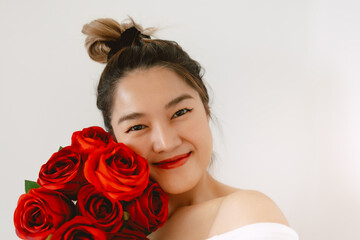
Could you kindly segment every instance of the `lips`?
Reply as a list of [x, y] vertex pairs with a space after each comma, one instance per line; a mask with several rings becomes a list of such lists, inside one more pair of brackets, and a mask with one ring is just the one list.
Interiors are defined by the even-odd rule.
[[188, 153], [180, 155], [167, 159], [161, 161], [156, 163], [153, 163], [153, 165], [159, 168], [166, 169], [170, 169], [179, 167], [185, 164], [189, 158], [191, 154], [191, 152]]

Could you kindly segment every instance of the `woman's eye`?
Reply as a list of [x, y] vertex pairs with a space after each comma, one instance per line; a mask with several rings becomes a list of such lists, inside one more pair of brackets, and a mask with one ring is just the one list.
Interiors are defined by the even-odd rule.
[[194, 109], [189, 109], [185, 108], [183, 109], [182, 109], [178, 111], [173, 115], [171, 119], [176, 118], [185, 114], [188, 112], [190, 112]]
[[143, 129], [146, 127], [143, 125], [136, 125], [131, 127], [125, 132], [128, 133], [131, 131], [138, 131]]

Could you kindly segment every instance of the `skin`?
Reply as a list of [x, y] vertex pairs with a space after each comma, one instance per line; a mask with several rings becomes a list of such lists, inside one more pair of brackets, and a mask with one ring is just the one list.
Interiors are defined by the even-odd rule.
[[[137, 153], [148, 160], [150, 168], [150, 176], [159, 183], [162, 188], [169, 196], [169, 216], [164, 226], [148, 236], [151, 239], [203, 239], [229, 231], [248, 224], [259, 222], [275, 222], [288, 225], [284, 216], [274, 202], [264, 194], [254, 191], [237, 189], [218, 182], [207, 171], [213, 148], [212, 137], [209, 125], [209, 119], [198, 93], [173, 71], [163, 67], [152, 67], [152, 68], [132, 71], [120, 80], [115, 91], [111, 122], [116, 140], [125, 143]], [[186, 153], [191, 153], [186, 163], [179, 167], [171, 169], [162, 169], [153, 164], [163, 160]]]

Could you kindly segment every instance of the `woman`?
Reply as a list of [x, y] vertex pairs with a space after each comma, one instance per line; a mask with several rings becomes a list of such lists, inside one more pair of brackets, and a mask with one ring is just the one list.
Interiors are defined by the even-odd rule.
[[192, 59], [174, 42], [150, 38], [148, 30], [144, 30], [132, 21], [122, 25], [111, 19], [98, 19], [84, 26], [83, 33], [87, 35], [86, 46], [90, 57], [94, 60], [106, 64], [99, 83], [97, 105], [102, 112], [105, 126], [118, 142], [122, 142], [147, 159], [150, 166], [150, 175], [169, 196], [169, 215], [165, 225], [148, 236], [151, 239], [255, 239], [253, 237], [263, 237], [260, 239], [298, 239], [296, 233], [288, 227], [288, 223], [281, 211], [271, 199], [259, 192], [234, 188], [221, 183], [213, 178], [207, 170], [212, 154], [212, 138], [209, 126], [210, 112], [208, 93], [202, 79], [200, 65]]

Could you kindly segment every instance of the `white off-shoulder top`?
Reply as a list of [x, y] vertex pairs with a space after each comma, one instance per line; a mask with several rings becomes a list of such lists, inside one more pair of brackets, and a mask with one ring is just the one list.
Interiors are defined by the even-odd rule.
[[267, 223], [256, 223], [247, 225], [225, 233], [223, 234], [217, 235], [207, 239], [208, 240], [233, 240], [237, 239], [242, 240], [299, 240], [298, 234], [291, 228], [283, 224], [266, 222]]

